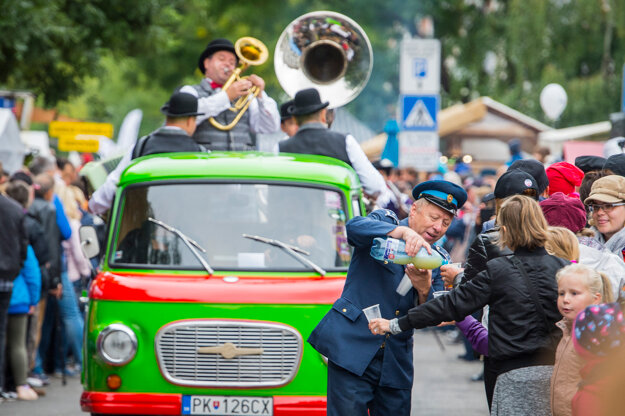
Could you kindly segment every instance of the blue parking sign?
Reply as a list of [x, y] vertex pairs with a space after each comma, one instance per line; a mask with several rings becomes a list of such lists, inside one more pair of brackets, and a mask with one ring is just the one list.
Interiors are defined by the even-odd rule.
[[427, 59], [423, 58], [415, 58], [413, 62], [414, 72], [414, 76], [417, 78], [423, 78], [427, 77], [427, 73], [428, 67]]

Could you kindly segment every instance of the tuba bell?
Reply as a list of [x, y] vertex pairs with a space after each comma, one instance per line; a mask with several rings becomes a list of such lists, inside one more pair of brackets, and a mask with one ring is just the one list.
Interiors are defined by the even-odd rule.
[[359, 25], [348, 17], [339, 13], [324, 11], [317, 11], [300, 16], [290, 23], [282, 33], [277, 43], [274, 58], [274, 66], [277, 78], [282, 87], [290, 97], [294, 97], [297, 91], [308, 88], [316, 88], [319, 92], [322, 100], [330, 102], [329, 108], [334, 108], [347, 104], [355, 98], [367, 84], [373, 66], [373, 55], [371, 45], [365, 33]]
[[[242, 72], [250, 66], [262, 65], [268, 59], [268, 50], [264, 43], [257, 39], [252, 37], [241, 37], [235, 43], [234, 48], [240, 64], [233, 72], [222, 87], [224, 91], [234, 82], [246, 78], [240, 76]], [[248, 108], [253, 98], [257, 97], [260, 91], [256, 86], [252, 86], [249, 90], [247, 95], [240, 97], [233, 105], [229, 111], [238, 112], [237, 116], [227, 125], [223, 125], [218, 122], [211, 116], [208, 121], [216, 128], [223, 131], [231, 130], [238, 122]]]

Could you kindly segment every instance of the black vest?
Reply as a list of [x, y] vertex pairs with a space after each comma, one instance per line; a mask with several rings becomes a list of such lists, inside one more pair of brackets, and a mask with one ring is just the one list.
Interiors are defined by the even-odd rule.
[[182, 129], [175, 129], [161, 128], [146, 136], [138, 140], [133, 150], [132, 159], [148, 155], [160, 153], [181, 152], [198, 152], [203, 151], [202, 147], [199, 145], [188, 135]]
[[337, 132], [331, 131], [324, 127], [306, 127], [298, 131], [294, 136], [289, 139], [279, 143], [279, 152], [311, 154], [333, 157], [351, 165], [346, 149], [346, 136]]
[[[210, 150], [232, 150], [236, 151], [249, 150], [256, 150], [255, 138], [255, 134], [250, 131], [249, 118], [249, 107], [239, 121], [231, 130], [223, 131], [217, 129], [211, 125], [208, 119], [204, 120], [198, 125], [193, 137], [195, 141]], [[198, 93], [199, 98], [205, 98], [214, 95], [216, 92], [205, 77], [199, 85], [192, 85]], [[213, 118], [222, 125], [228, 125], [238, 114], [227, 109]]]

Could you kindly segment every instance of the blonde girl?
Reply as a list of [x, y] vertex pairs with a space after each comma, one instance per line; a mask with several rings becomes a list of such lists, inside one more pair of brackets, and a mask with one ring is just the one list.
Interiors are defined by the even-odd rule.
[[581, 380], [580, 371], [584, 363], [582, 358], [575, 352], [571, 336], [571, 328], [576, 316], [588, 306], [605, 302], [613, 302], [613, 297], [610, 279], [603, 273], [581, 264], [572, 264], [561, 269], [555, 276], [558, 283], [558, 298], [557, 305], [563, 319], [556, 324], [563, 332], [563, 336], [556, 350], [556, 357], [551, 382], [551, 407], [553, 416], [573, 415], [571, 402]]

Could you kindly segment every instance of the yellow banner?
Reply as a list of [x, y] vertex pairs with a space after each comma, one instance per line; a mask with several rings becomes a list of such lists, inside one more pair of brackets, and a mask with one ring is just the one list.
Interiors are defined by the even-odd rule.
[[80, 134], [87, 135], [98, 135], [105, 136], [109, 138], [113, 138], [113, 125], [109, 123], [81, 122], [72, 122], [52, 121], [49, 125], [49, 135], [53, 137], [63, 137], [75, 136]]
[[84, 136], [84, 138], [80, 138], [72, 135], [66, 136], [60, 136], [58, 142], [58, 149], [61, 151], [74, 151], [86, 153], [96, 153], [99, 149], [99, 140], [92, 138], [94, 136]]

